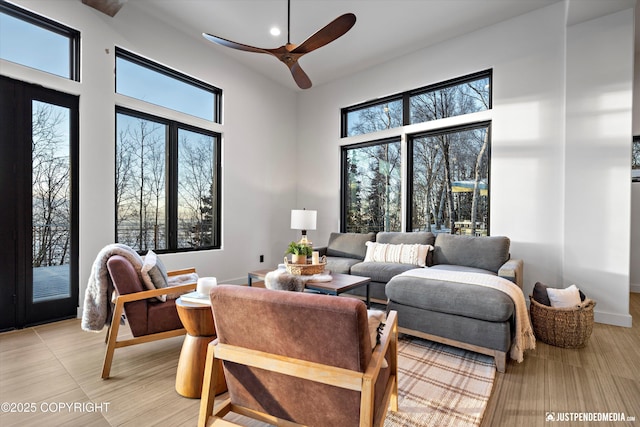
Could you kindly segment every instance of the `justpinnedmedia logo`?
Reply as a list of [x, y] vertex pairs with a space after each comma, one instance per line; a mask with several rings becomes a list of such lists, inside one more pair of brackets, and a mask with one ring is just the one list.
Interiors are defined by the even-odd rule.
[[635, 422], [636, 417], [627, 415], [622, 412], [546, 412], [545, 417], [545, 422]]

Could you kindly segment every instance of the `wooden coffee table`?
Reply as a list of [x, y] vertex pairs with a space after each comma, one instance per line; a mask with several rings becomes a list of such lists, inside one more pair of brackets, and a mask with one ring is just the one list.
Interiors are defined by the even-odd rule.
[[[325, 294], [332, 295], [339, 295], [350, 290], [363, 286], [366, 286], [366, 303], [368, 308], [370, 308], [370, 287], [369, 287], [371, 279], [369, 277], [359, 276], [337, 273], [331, 273], [332, 279], [331, 281], [323, 282], [307, 282], [304, 288]], [[256, 270], [248, 273], [248, 285], [252, 286], [254, 280], [264, 280], [267, 273], [268, 273], [274, 270], [263, 269], [265, 270]]]

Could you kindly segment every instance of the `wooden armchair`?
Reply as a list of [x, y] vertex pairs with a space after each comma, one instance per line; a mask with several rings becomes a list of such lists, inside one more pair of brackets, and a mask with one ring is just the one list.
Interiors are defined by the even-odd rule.
[[[109, 376], [115, 349], [122, 347], [134, 345], [186, 334], [178, 315], [174, 299], [169, 299], [165, 302], [158, 301], [156, 296], [193, 291], [197, 286], [196, 282], [161, 289], [147, 290], [143, 285], [137, 272], [132, 264], [125, 257], [118, 255], [112, 255], [107, 262], [109, 277], [117, 294], [110, 327], [107, 333], [106, 341], [107, 345], [102, 372], [102, 378], [106, 380]], [[133, 338], [118, 340], [120, 320], [124, 310]], [[191, 273], [195, 273], [195, 269], [191, 268], [168, 272], [168, 276], [173, 276]]]
[[[379, 342], [372, 351], [366, 306], [360, 299], [305, 293], [279, 291], [250, 287], [221, 285], [211, 291], [211, 298], [218, 338], [210, 344], [208, 349], [198, 425], [238, 425], [222, 418], [230, 411], [278, 426], [382, 426], [388, 407], [397, 412], [397, 314], [390, 311]], [[214, 368], [216, 360], [222, 360], [229, 396], [214, 406], [215, 386], [218, 373]]]

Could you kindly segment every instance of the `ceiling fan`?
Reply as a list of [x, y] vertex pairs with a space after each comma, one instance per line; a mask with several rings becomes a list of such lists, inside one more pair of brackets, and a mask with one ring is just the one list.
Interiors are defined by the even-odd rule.
[[343, 14], [312, 35], [299, 45], [292, 44], [290, 41], [290, 0], [288, 0], [287, 23], [287, 43], [277, 48], [259, 48], [235, 42], [213, 35], [204, 32], [203, 35], [206, 39], [221, 45], [235, 49], [249, 52], [271, 54], [284, 63], [289, 69], [295, 81], [300, 88], [305, 89], [311, 88], [312, 84], [308, 76], [298, 63], [299, 58], [335, 40], [343, 35], [351, 29], [356, 21], [356, 16], [352, 13]]

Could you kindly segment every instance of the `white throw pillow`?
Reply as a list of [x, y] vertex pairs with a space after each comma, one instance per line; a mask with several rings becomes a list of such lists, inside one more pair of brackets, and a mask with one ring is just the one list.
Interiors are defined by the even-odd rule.
[[[141, 269], [141, 277], [146, 288], [149, 290], [165, 288], [168, 286], [168, 276], [166, 268], [162, 262], [152, 250], [149, 250], [145, 257], [143, 265]], [[165, 302], [167, 298], [166, 294], [155, 297], [159, 300]]]
[[388, 244], [372, 242], [366, 242], [367, 249], [364, 262], [384, 262], [408, 264], [422, 267], [426, 267], [426, 258], [429, 251], [433, 250], [433, 246], [429, 245], [413, 244]]
[[563, 289], [547, 288], [547, 293], [552, 307], [560, 308], [573, 307], [579, 306], [581, 304], [581, 300], [579, 290], [575, 284]]

